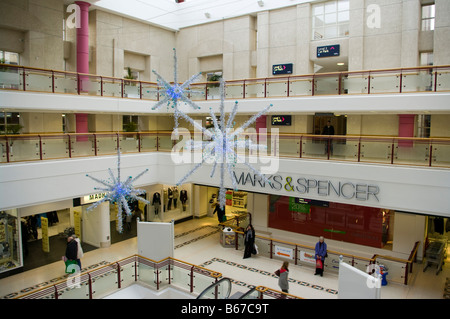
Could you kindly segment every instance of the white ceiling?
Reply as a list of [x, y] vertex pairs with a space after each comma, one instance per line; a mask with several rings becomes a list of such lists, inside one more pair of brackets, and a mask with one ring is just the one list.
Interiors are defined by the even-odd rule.
[[[97, 8], [157, 25], [170, 30], [178, 30], [181, 28], [224, 19], [249, 14], [253, 14], [257, 12], [290, 6], [308, 2], [313, 2], [317, 0], [210, 0], [186, 0], [182, 3], [177, 3], [173, 0], [93, 0], [91, 9]], [[205, 13], [209, 14], [209, 18], [205, 17]]]

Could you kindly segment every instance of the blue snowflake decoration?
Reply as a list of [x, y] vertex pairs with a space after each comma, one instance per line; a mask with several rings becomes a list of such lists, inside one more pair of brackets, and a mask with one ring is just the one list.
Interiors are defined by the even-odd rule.
[[117, 214], [118, 224], [118, 232], [122, 234], [123, 228], [122, 217], [123, 209], [127, 215], [131, 215], [132, 213], [129, 207], [128, 201], [133, 199], [140, 201], [146, 204], [150, 204], [150, 202], [141, 197], [137, 196], [145, 193], [145, 191], [133, 188], [133, 182], [134, 182], [145, 173], [149, 170], [147, 169], [139, 174], [133, 179], [130, 175], [125, 181], [121, 181], [120, 172], [120, 150], [118, 150], [117, 171], [117, 179], [110, 168], [108, 170], [110, 177], [108, 180], [101, 180], [87, 174], [86, 176], [106, 187], [93, 187], [97, 191], [106, 192], [105, 197], [88, 207], [86, 211], [90, 211], [102, 203], [108, 201], [113, 204], [118, 204], [118, 210]]
[[225, 123], [224, 101], [225, 97], [224, 80], [220, 79], [220, 93], [221, 97], [220, 108], [220, 124], [211, 108], [210, 113], [214, 126], [214, 130], [209, 130], [203, 127], [187, 115], [180, 111], [179, 115], [189, 122], [196, 128], [202, 131], [209, 141], [196, 142], [191, 139], [186, 144], [186, 149], [196, 149], [201, 150], [203, 154], [201, 163], [199, 163], [182, 178], [178, 181], [177, 186], [181, 185], [187, 178], [206, 162], [212, 162], [213, 166], [210, 177], [214, 176], [217, 164], [220, 164], [220, 171], [219, 202], [220, 206], [224, 209], [226, 201], [226, 189], [224, 185], [226, 171], [232, 180], [233, 189], [237, 190], [237, 182], [232, 170], [238, 163], [242, 163], [268, 184], [272, 183], [247, 161], [241, 156], [236, 153], [236, 149], [241, 149], [256, 150], [268, 147], [265, 145], [253, 144], [251, 140], [245, 140], [239, 139], [239, 135], [252, 124], [261, 116], [267, 112], [273, 105], [271, 104], [266, 107], [261, 111], [253, 116], [240, 127], [233, 130], [235, 114], [237, 113], [238, 103], [236, 102], [226, 124]]
[[177, 57], [175, 48], [174, 51], [174, 84], [172, 85], [168, 82], [157, 72], [154, 69], [153, 72], [157, 77], [158, 86], [162, 88], [157, 91], [163, 98], [153, 106], [152, 109], [153, 110], [159, 109], [163, 105], [167, 104], [167, 108], [171, 107], [174, 111], [174, 123], [175, 121], [174, 130], [177, 135], [179, 115], [178, 103], [183, 102], [191, 107], [195, 110], [200, 109], [200, 107], [189, 99], [188, 94], [203, 93], [202, 91], [192, 90], [189, 89], [189, 86], [199, 78], [201, 74], [201, 72], [191, 77], [191, 78], [180, 85], [178, 82]]

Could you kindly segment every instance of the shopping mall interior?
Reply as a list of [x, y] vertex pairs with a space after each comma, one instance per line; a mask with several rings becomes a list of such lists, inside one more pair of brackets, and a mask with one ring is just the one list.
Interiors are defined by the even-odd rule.
[[[89, 1], [51, 0], [0, 0], [0, 245], [0, 298], [7, 299], [183, 299], [202, 298], [323, 299], [358, 298], [347, 291], [363, 291], [361, 298], [402, 299], [450, 299], [450, 126], [450, 2], [446, 0], [244, 0], [175, 0]], [[63, 260], [72, 234], [78, 237], [83, 253], [78, 273], [82, 289], [75, 289], [67, 282], [71, 276]], [[322, 235], [329, 251], [321, 264], [323, 276], [314, 275], [317, 265], [315, 245]], [[282, 289], [274, 271], [289, 262], [289, 290]], [[246, 258], [250, 224], [254, 231], [251, 256]], [[356, 275], [364, 284], [356, 288], [344, 280]], [[381, 286], [369, 290], [366, 276], [380, 281]]]

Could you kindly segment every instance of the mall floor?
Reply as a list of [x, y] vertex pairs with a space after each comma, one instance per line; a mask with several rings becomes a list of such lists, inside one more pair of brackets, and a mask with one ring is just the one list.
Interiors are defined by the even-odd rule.
[[[282, 261], [256, 255], [248, 259], [243, 259], [243, 251], [222, 247], [219, 241], [220, 230], [217, 226], [217, 219], [206, 217], [186, 221], [175, 225], [175, 258], [219, 272], [233, 280], [232, 295], [237, 292], [247, 292], [250, 286], [262, 285], [279, 290], [277, 279], [270, 275], [281, 266]], [[410, 283], [406, 285], [390, 282], [386, 286], [382, 286], [381, 299], [442, 299], [445, 281], [450, 275], [450, 258], [448, 258], [441, 272], [437, 276], [435, 269], [427, 269], [424, 273], [422, 264], [415, 264], [413, 274]], [[310, 267], [291, 264], [289, 273], [290, 283], [289, 293], [301, 297], [311, 299], [338, 299], [338, 274], [325, 271], [324, 277], [314, 276], [314, 269]], [[65, 278], [63, 261], [59, 260], [0, 280], [0, 298], [9, 299], [45, 286]], [[103, 264], [119, 260], [137, 253], [137, 237], [132, 237], [113, 244], [109, 248], [93, 249], [85, 252], [82, 262], [83, 271], [95, 268]]]

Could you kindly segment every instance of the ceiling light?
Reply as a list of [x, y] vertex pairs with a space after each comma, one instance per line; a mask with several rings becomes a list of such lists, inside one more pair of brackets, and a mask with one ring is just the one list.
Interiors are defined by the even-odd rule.
[[346, 64], [343, 62], [341, 62], [336, 64], [339, 66], [342, 66]]
[[208, 12], [206, 12], [205, 15], [205, 17], [209, 19], [211, 16], [212, 15]]
[[264, 1], [262, 0], [258, 0], [257, 2], [260, 7], [263, 7], [264, 5]]

